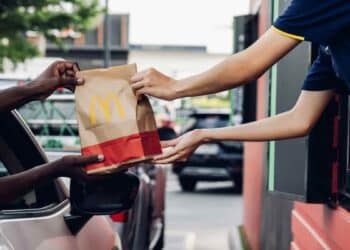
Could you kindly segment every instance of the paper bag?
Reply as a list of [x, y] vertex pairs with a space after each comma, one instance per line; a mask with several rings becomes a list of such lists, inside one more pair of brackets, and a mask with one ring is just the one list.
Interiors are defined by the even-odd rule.
[[136, 65], [125, 65], [106, 69], [97, 69], [78, 72], [78, 76], [85, 78], [85, 84], [77, 87], [75, 91], [77, 118], [79, 127], [79, 133], [82, 147], [81, 150], [82, 155], [90, 155], [103, 154], [105, 158], [103, 162], [90, 165], [86, 167], [88, 174], [113, 172], [127, 168], [129, 163], [134, 163], [150, 159], [155, 155], [160, 154], [161, 150], [159, 138], [152, 109], [147, 97], [143, 96], [141, 100], [137, 100], [130, 85], [130, 79], [136, 72]]

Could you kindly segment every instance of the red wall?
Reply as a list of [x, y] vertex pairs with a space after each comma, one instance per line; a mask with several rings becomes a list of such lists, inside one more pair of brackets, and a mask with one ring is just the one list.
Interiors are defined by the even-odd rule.
[[[340, 207], [335, 210], [331, 209], [324, 205], [306, 204], [299, 202], [295, 202], [291, 218], [293, 240], [290, 245], [290, 249], [300, 250], [327, 249], [343, 249], [345, 250], [350, 249], [350, 213]], [[259, 249], [260, 233], [262, 190], [262, 185], [263, 171], [265, 159], [265, 143], [245, 143], [244, 164], [244, 227], [246, 236], [252, 249]], [[266, 116], [268, 104], [268, 78], [266, 75], [258, 80], [257, 97], [257, 120]], [[269, 21], [268, 0], [262, 0], [262, 5], [259, 12], [259, 30], [260, 36], [269, 26]], [[252, 8], [260, 0], [250, 0]]]
[[350, 213], [342, 208], [339, 208], [335, 210], [329, 209], [326, 205], [304, 204], [299, 202], [295, 202], [292, 214], [292, 226], [293, 240], [291, 243], [291, 249], [330, 249], [334, 250], [341, 249], [350, 249]]
[[[244, 187], [243, 191], [244, 199], [244, 214], [243, 220], [244, 230], [248, 241], [252, 249], [259, 249], [260, 230], [261, 212], [261, 206], [263, 171], [264, 167], [265, 151], [266, 143], [246, 142], [244, 146]], [[257, 120], [266, 117], [268, 105], [268, 97], [267, 93], [268, 87], [268, 75], [266, 74], [258, 80], [257, 89]], [[263, 0], [259, 15], [259, 31], [260, 35], [263, 34], [268, 27], [268, 4], [266, 0]], [[255, 6], [255, 1], [251, 1], [251, 6]]]

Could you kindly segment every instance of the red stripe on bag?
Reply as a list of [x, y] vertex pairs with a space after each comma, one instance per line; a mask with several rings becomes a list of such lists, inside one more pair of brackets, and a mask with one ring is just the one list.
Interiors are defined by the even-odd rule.
[[89, 146], [81, 149], [82, 155], [94, 155], [103, 154], [105, 158], [103, 162], [89, 165], [85, 168], [89, 172], [102, 168], [113, 165], [117, 165], [127, 161], [136, 160], [145, 157], [159, 154], [162, 152], [161, 147], [159, 141], [159, 136], [157, 131], [149, 131], [131, 135], [108, 141], [104, 142], [100, 144]]

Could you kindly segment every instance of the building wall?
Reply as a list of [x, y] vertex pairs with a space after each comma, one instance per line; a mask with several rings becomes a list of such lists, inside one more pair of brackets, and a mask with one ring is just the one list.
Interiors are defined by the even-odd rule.
[[137, 63], [138, 69], [143, 70], [153, 67], [159, 70], [164, 73], [176, 78], [181, 78], [189, 76], [198, 73], [202, 72], [213, 66], [223, 60], [227, 55], [223, 54], [208, 54], [205, 50], [201, 51], [175, 50], [175, 51], [163, 49], [158, 50], [158, 49], [153, 50], [151, 49], [130, 49], [129, 53], [128, 62], [131, 63]]
[[[243, 222], [245, 234], [252, 249], [259, 249], [260, 236], [261, 232], [261, 208], [263, 188], [263, 175], [266, 152], [266, 143], [260, 142], [246, 142], [244, 146], [244, 186], [243, 190], [244, 200], [244, 213]], [[258, 79], [257, 88], [257, 119], [261, 119], [267, 116], [268, 110], [268, 93], [269, 85], [268, 78], [268, 73], [266, 73]], [[261, 35], [269, 28], [268, 15], [269, 17], [268, 1], [263, 1], [259, 11], [259, 35]], [[255, 1], [251, 1], [252, 9], [256, 5]]]
[[344, 209], [340, 207], [335, 210], [331, 209], [324, 205], [306, 204], [299, 202], [295, 202], [293, 211], [292, 212], [292, 223], [293, 241], [291, 242], [290, 249], [335, 249], [333, 250], [342, 249], [350, 249], [350, 239], [349, 235], [350, 229], [350, 213]]
[[[327, 205], [317, 204], [308, 204], [300, 202], [294, 202], [272, 196], [265, 192], [264, 184], [266, 180], [266, 173], [263, 162], [266, 162], [266, 152], [263, 144], [259, 143], [247, 143], [245, 149], [245, 167], [244, 206], [245, 210], [244, 219], [244, 229], [250, 245], [252, 249], [304, 249], [308, 250], [319, 249], [350, 249], [350, 213], [342, 207], [335, 209], [331, 209]], [[257, 102], [257, 118], [263, 118], [267, 112], [267, 102], [268, 80], [266, 76], [259, 80]], [[271, 15], [267, 13], [270, 7], [267, 0], [262, 0], [260, 10], [260, 25], [259, 30], [263, 31], [269, 26], [268, 21]], [[261, 2], [252, 0], [251, 5], [256, 7], [256, 2]]]

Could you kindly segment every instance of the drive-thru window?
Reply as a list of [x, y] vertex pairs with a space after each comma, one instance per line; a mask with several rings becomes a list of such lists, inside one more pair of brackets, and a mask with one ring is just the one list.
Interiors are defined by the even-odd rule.
[[[338, 94], [333, 99], [324, 112], [318, 123], [307, 137], [266, 143], [248, 144], [245, 148], [245, 161], [250, 165], [245, 165], [244, 206], [245, 204], [244, 229], [249, 243], [253, 249], [344, 249], [350, 244], [348, 234], [350, 230], [350, 226], [348, 222], [350, 218], [350, 170], [349, 161], [350, 129], [349, 118], [350, 107], [347, 95]], [[258, 81], [257, 96], [257, 119], [283, 112], [293, 107], [299, 94], [305, 77], [312, 62], [317, 54], [318, 44], [303, 42]], [[256, 11], [259, 18], [257, 32], [261, 35], [292, 1], [275, 0], [273, 1], [251, 1], [252, 12]], [[263, 181], [261, 187], [246, 181], [251, 181], [258, 175]]]

